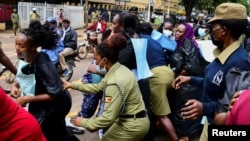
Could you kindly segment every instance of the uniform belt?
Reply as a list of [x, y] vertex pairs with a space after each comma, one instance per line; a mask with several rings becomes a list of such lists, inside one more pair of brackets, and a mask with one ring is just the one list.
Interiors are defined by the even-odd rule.
[[120, 118], [143, 118], [147, 116], [147, 112], [143, 110], [143, 111], [136, 113], [138, 114], [128, 115], [120, 115]]

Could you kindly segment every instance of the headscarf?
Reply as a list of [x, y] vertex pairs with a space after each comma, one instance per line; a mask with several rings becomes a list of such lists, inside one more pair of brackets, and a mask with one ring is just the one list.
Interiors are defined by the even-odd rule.
[[198, 43], [193, 39], [194, 35], [194, 31], [192, 26], [191, 25], [187, 23], [183, 23], [183, 24], [185, 27], [185, 32], [183, 38], [180, 40], [176, 41], [177, 43], [177, 47], [179, 47], [183, 46], [184, 42], [186, 38], [190, 39], [195, 46], [196, 47], [198, 48]]

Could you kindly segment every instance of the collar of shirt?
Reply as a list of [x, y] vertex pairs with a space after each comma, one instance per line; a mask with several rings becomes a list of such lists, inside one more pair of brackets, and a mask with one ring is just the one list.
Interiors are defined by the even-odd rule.
[[119, 62], [117, 62], [112, 65], [112, 66], [105, 75], [104, 79], [105, 78], [109, 78], [111, 74], [112, 76], [114, 73], [121, 65]]
[[222, 64], [224, 64], [228, 58], [234, 51], [240, 47], [240, 41], [238, 40], [234, 42], [224, 49], [222, 52], [217, 48], [213, 51], [214, 54], [218, 59], [221, 63]]
[[63, 34], [62, 39], [63, 41], [66, 34], [66, 32], [67, 32], [72, 28], [68, 27], [67, 29], [63, 28]]

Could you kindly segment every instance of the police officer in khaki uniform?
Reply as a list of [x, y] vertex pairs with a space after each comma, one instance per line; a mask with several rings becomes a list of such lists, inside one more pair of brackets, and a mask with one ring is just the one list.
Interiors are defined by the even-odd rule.
[[13, 13], [11, 14], [11, 18], [13, 26], [13, 30], [15, 37], [17, 32], [18, 32], [19, 28], [19, 15], [17, 14], [17, 10], [15, 9], [13, 9]]
[[118, 62], [118, 56], [120, 49], [125, 48], [126, 46], [126, 39], [121, 33], [116, 33], [96, 47], [94, 54], [96, 61], [97, 70], [107, 70], [106, 74], [100, 83], [96, 84], [92, 84], [73, 82], [72, 84], [62, 79], [65, 88], [72, 88], [80, 91], [92, 93], [97, 93], [103, 91], [104, 110], [101, 116], [94, 118], [86, 119], [88, 118], [72, 117], [70, 122], [77, 126], [81, 126], [91, 131], [95, 131], [99, 129], [108, 127], [110, 128], [106, 131], [101, 140], [104, 141], [138, 141], [142, 140], [147, 133], [150, 125], [145, 106], [137, 81], [133, 73], [126, 67], [122, 65]]
[[36, 8], [32, 8], [32, 13], [30, 15], [30, 22], [35, 21], [39, 21], [40, 19], [40, 15], [37, 13]]

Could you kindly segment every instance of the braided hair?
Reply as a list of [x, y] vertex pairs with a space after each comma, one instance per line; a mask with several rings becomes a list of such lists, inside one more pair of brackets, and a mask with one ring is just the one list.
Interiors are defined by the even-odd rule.
[[97, 53], [103, 58], [107, 58], [109, 60], [113, 63], [117, 62], [118, 60], [119, 51], [124, 48], [126, 47], [126, 43], [127, 41], [123, 34], [119, 33], [115, 33], [115, 34], [110, 37], [111, 38], [106, 39], [97, 46], [96, 49]]
[[31, 46], [36, 47], [36, 48], [41, 47], [45, 49], [51, 49], [55, 47], [56, 47], [56, 42], [57, 36], [52, 32], [47, 31], [41, 24], [39, 21], [35, 21], [30, 23], [29, 28], [25, 28], [20, 32], [26, 36], [27, 36], [29, 42]]

